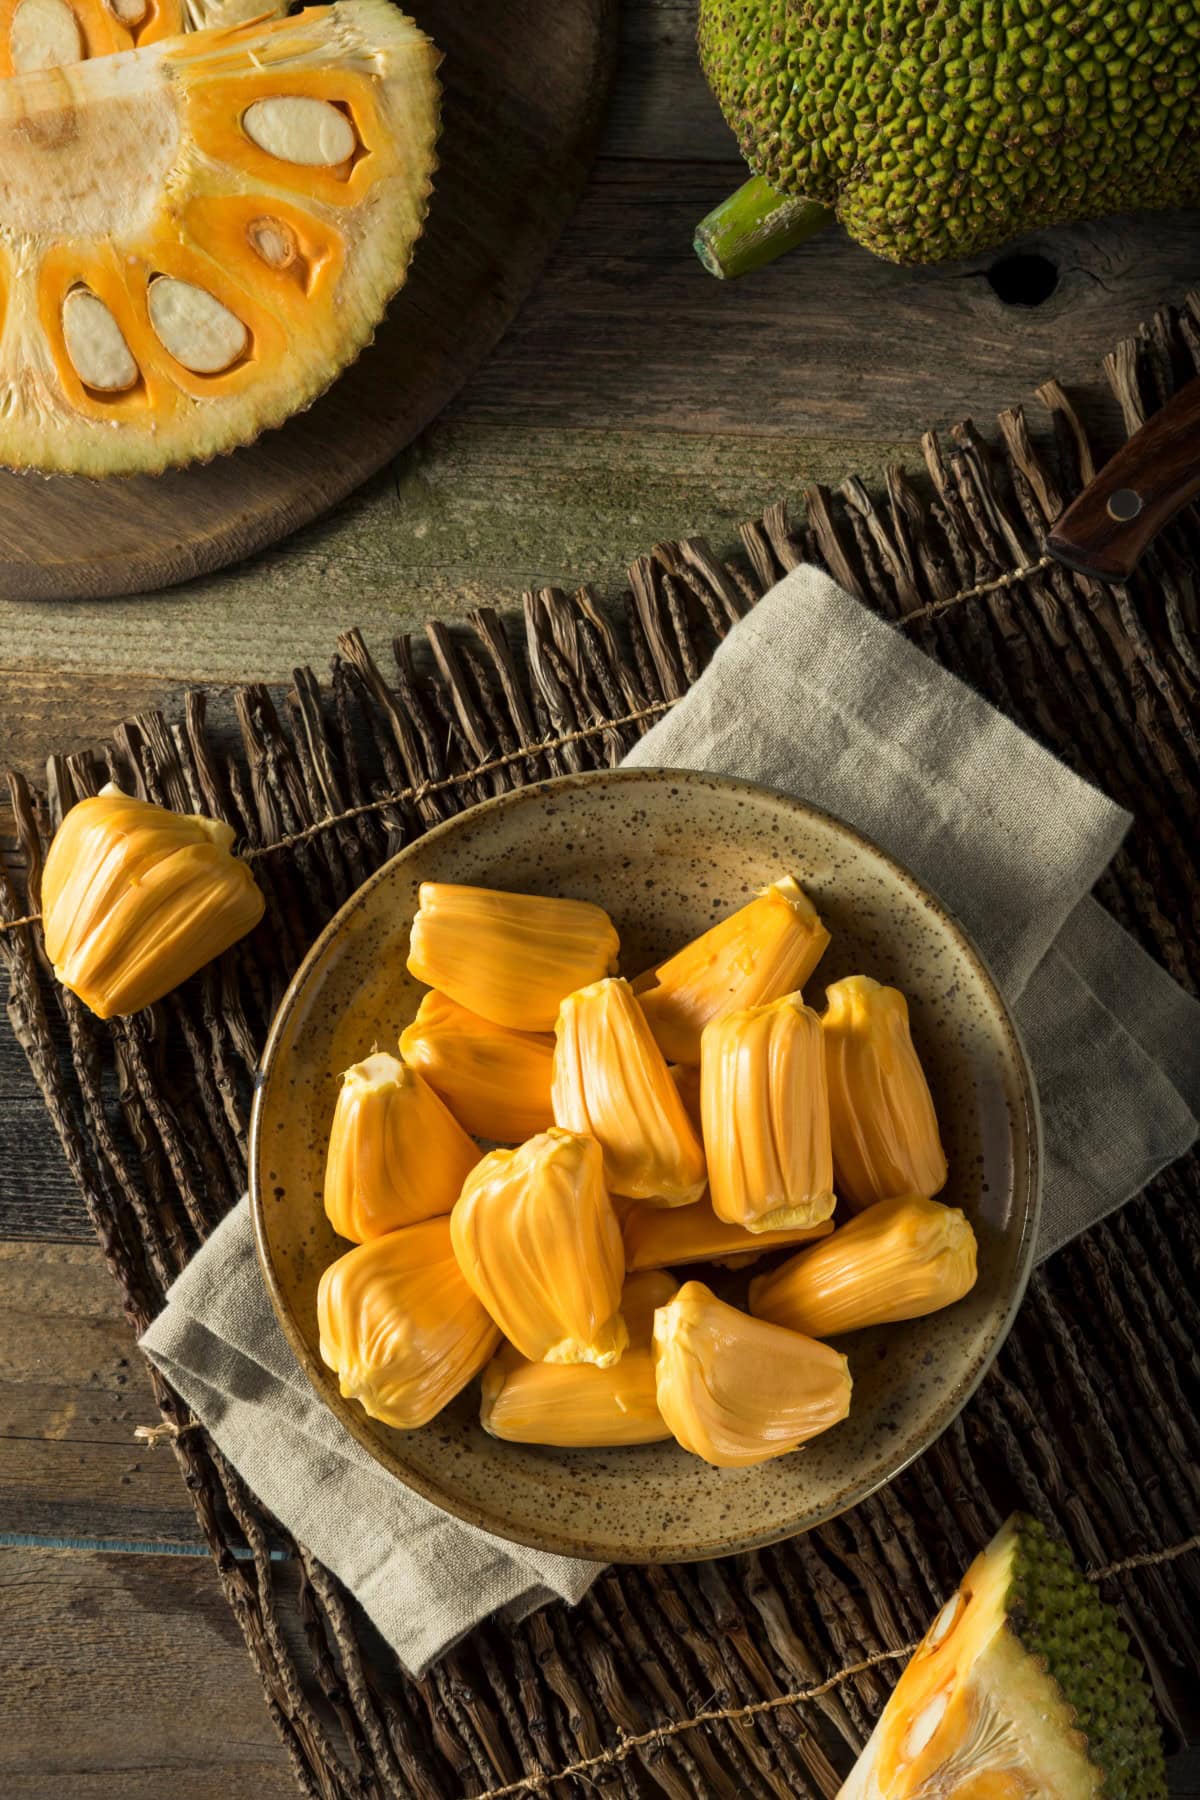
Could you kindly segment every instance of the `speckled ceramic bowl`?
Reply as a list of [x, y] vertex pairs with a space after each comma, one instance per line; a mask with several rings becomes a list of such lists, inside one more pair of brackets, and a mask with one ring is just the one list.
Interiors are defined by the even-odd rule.
[[[745, 784], [692, 773], [634, 770], [594, 773], [520, 790], [474, 809], [427, 833], [368, 880], [314, 945], [284, 999], [267, 1044], [252, 1120], [251, 1193], [258, 1247], [274, 1310], [319, 1395], [378, 1462], [410, 1487], [468, 1522], [525, 1545], [602, 1561], [682, 1560], [709, 1557], [782, 1539], [848, 1507], [896, 1474], [946, 1427], [975, 1388], [1010, 1327], [1030, 1268], [1039, 1205], [1037, 1100], [1008, 1008], [964, 933], [911, 877], [842, 823], [791, 799]], [[798, 1452], [751, 1470], [717, 1471], [670, 1443], [622, 1450], [549, 1450], [494, 1441], [479, 1427], [477, 1383], [427, 1427], [409, 1434], [386, 1428], [343, 1398], [318, 1352], [315, 1294], [321, 1270], [347, 1247], [329, 1228], [322, 1207], [324, 1153], [340, 1070], [378, 1046], [391, 1049], [423, 993], [405, 970], [409, 925], [421, 880], [466, 882], [590, 899], [606, 907], [621, 933], [623, 973], [637, 973], [787, 872], [795, 874], [820, 909], [833, 940], [807, 991], [822, 1006], [824, 983], [859, 969], [901, 987], [909, 998], [915, 1037], [937, 1104], [952, 1175], [941, 1198], [965, 1208], [979, 1236], [979, 1281], [970, 1296], [940, 1315], [846, 1338], [855, 1385], [851, 1416]]]

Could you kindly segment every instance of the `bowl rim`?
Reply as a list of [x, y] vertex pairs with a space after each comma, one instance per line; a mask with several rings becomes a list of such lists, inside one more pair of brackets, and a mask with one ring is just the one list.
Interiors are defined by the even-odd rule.
[[[911, 1448], [884, 1474], [848, 1488], [833, 1501], [788, 1527], [732, 1534], [727, 1540], [653, 1556], [653, 1560], [684, 1563], [767, 1547], [836, 1517], [880, 1491], [930, 1448], [955, 1421], [990, 1369], [1008, 1335], [1022, 1303], [1032, 1270], [1042, 1204], [1043, 1148], [1040, 1104], [1024, 1036], [985, 957], [958, 918], [912, 873], [865, 834], [835, 814], [783, 790], [723, 773], [656, 764], [580, 771], [531, 783], [488, 798], [427, 829], [371, 873], [336, 911], [310, 947], [291, 978], [274, 1015], [256, 1067], [248, 1143], [249, 1198], [257, 1260], [276, 1319], [316, 1395], [379, 1466], [443, 1512], [498, 1539], [527, 1549], [597, 1562], [596, 1548], [558, 1528], [521, 1535], [484, 1505], [463, 1498], [442, 1483], [404, 1465], [374, 1433], [368, 1416], [341, 1395], [335, 1376], [313, 1352], [289, 1304], [272, 1256], [260, 1170], [263, 1114], [282, 1035], [312, 973], [355, 910], [401, 864], [414, 859], [427, 844], [452, 836], [485, 815], [585, 787], [663, 780], [759, 796], [802, 820], [817, 819], [883, 862], [939, 920], [982, 983], [1008, 1037], [1018, 1081], [1027, 1148], [1023, 1164], [1014, 1164], [1014, 1193], [1025, 1192], [1016, 1261], [1017, 1274], [1005, 1310], [963, 1381], [951, 1388], [936, 1411], [934, 1430]], [[609, 1548], [601, 1560], [619, 1564], [647, 1562], [645, 1550]]]

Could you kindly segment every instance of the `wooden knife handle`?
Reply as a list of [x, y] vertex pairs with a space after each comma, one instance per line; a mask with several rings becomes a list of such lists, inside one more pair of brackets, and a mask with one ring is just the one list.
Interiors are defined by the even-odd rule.
[[1064, 565], [1103, 582], [1118, 583], [1128, 579], [1148, 545], [1181, 508], [1200, 494], [1200, 377], [1189, 382], [1128, 441], [1062, 515], [1047, 538], [1047, 549]]

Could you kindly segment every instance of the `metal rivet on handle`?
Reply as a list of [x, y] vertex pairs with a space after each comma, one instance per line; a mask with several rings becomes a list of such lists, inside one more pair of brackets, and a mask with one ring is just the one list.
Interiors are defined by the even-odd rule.
[[1122, 488], [1114, 491], [1107, 503], [1107, 510], [1110, 517], [1121, 522], [1132, 520], [1139, 515], [1143, 507], [1143, 498], [1135, 491], [1128, 488]]

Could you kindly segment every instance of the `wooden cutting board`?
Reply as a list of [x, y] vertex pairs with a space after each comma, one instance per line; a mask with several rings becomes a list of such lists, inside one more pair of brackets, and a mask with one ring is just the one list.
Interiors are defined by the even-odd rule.
[[109, 598], [169, 585], [244, 557], [312, 520], [373, 474], [435, 416], [497, 341], [535, 280], [575, 203], [595, 148], [616, 49], [617, 0], [409, 0], [406, 9], [443, 50], [443, 126], [432, 208], [407, 282], [372, 345], [321, 401], [253, 445], [208, 464], [153, 477], [93, 481], [0, 471], [0, 598]]

